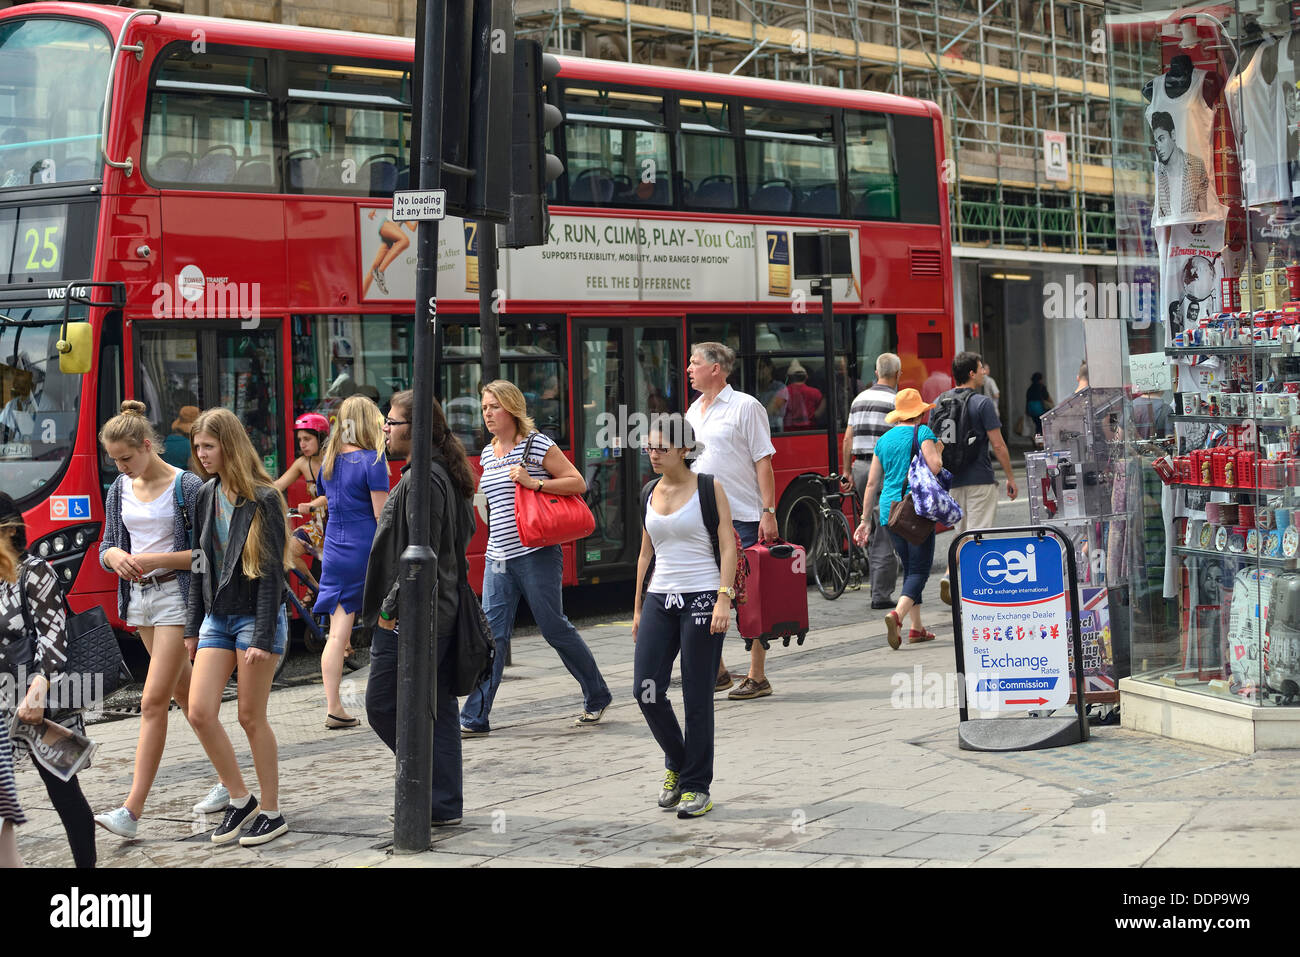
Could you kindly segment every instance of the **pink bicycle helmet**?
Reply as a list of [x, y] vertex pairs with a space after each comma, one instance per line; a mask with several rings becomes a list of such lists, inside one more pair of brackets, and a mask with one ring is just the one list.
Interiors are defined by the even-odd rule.
[[305, 413], [297, 418], [294, 423], [295, 430], [307, 430], [315, 432], [323, 438], [329, 434], [330, 426], [328, 419], [318, 413]]

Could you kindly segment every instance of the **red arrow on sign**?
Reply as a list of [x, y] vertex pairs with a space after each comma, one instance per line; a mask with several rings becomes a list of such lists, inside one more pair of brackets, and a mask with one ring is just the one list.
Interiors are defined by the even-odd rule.
[[1041, 705], [1046, 704], [1048, 699], [1042, 698], [1041, 697], [1037, 699], [1025, 699], [1007, 700], [1003, 703], [1010, 704], [1034, 704]]

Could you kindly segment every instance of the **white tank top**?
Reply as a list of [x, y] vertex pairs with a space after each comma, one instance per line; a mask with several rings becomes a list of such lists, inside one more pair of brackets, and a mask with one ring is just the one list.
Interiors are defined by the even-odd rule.
[[[167, 552], [175, 552], [175, 472], [171, 483], [165, 492], [150, 502], [141, 502], [134, 493], [132, 480], [128, 478], [122, 482], [121, 515], [124, 526], [129, 534], [132, 554]], [[153, 577], [168, 574], [169, 569], [157, 569], [148, 573], [145, 577]]]
[[646, 511], [646, 528], [655, 551], [655, 567], [648, 591], [653, 594], [716, 592], [720, 581], [719, 567], [714, 557], [711, 540], [705, 528], [698, 489], [685, 504], [669, 515], [661, 515], [655, 509], [652, 497]]
[[[1247, 206], [1254, 206], [1291, 199], [1287, 149], [1288, 120], [1283, 85], [1287, 73], [1294, 73], [1284, 41], [1270, 40], [1262, 42], [1245, 69], [1228, 82], [1225, 92], [1233, 124], [1242, 141], [1242, 180]], [[1276, 59], [1276, 69], [1271, 82], [1266, 79], [1263, 61], [1267, 57]]]
[[1152, 82], [1152, 98], [1145, 113], [1148, 129], [1154, 140], [1156, 131], [1151, 124], [1155, 113], [1168, 113], [1174, 126], [1173, 137], [1175, 147], [1167, 161], [1162, 161], [1158, 151], [1155, 158], [1156, 198], [1152, 215], [1152, 227], [1225, 219], [1227, 210], [1220, 202], [1214, 187], [1213, 126], [1214, 110], [1205, 103], [1203, 90], [1207, 71], [1195, 69], [1188, 88], [1179, 97], [1171, 97], [1165, 92], [1166, 75], [1156, 77]]

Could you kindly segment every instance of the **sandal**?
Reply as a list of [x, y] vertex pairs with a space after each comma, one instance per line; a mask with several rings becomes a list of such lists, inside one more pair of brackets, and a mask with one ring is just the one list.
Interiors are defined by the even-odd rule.
[[888, 612], [885, 618], [885, 622], [887, 629], [887, 640], [891, 649], [897, 650], [901, 644], [901, 620], [896, 610]]
[[917, 643], [931, 641], [936, 637], [934, 633], [924, 629], [919, 631], [915, 629], [909, 629], [908, 643]]

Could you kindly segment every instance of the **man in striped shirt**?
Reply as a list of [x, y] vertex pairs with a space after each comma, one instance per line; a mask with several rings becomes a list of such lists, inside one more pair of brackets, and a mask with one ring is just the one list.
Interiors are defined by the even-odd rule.
[[[875, 364], [876, 384], [858, 395], [853, 401], [842, 447], [842, 462], [851, 464], [852, 478], [860, 498], [864, 495], [876, 440], [890, 429], [884, 417], [894, 409], [901, 364], [900, 357], [892, 353], [880, 353]], [[898, 573], [897, 559], [887, 531], [881, 526], [873, 509], [869, 517], [868, 561], [871, 581], [873, 609], [893, 608], [895, 604], [892, 596]]]

